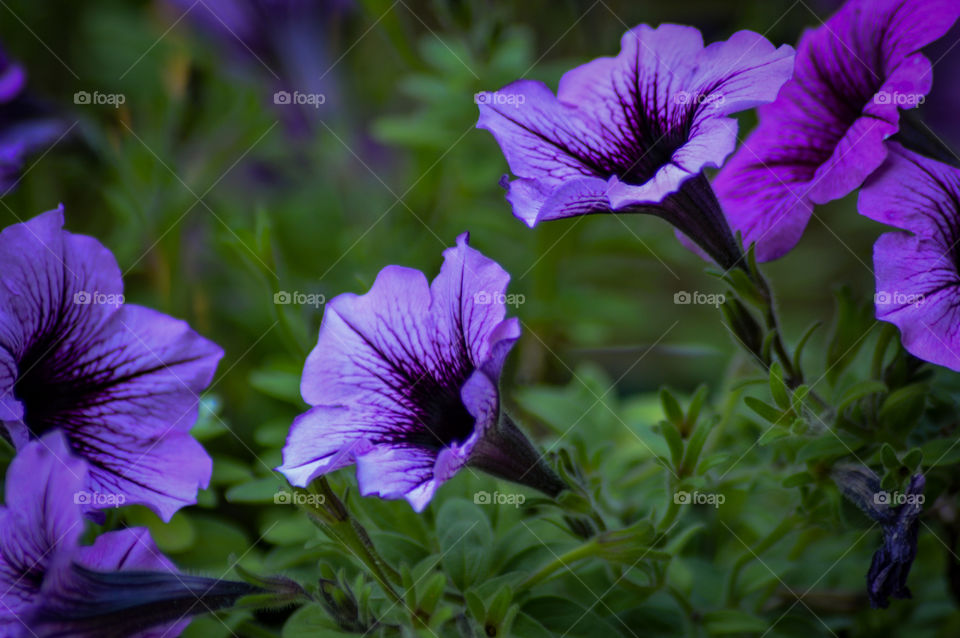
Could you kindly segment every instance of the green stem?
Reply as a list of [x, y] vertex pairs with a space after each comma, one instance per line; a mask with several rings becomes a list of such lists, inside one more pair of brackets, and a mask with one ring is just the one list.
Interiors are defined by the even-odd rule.
[[726, 606], [735, 608], [740, 600], [736, 592], [739, 575], [743, 568], [762, 553], [771, 547], [793, 530], [801, 518], [796, 515], [791, 515], [782, 520], [771, 532], [743, 554], [739, 558], [730, 570], [726, 586]]
[[364, 527], [355, 519], [351, 517], [343, 504], [330, 487], [324, 476], [314, 482], [320, 494], [324, 497], [322, 503], [317, 503], [315, 499], [303, 499], [304, 503], [303, 507], [312, 521], [332, 539], [337, 540], [355, 555], [368, 569], [387, 594], [394, 602], [403, 603], [402, 599], [393, 588], [393, 583], [401, 583], [401, 576], [380, 557]]
[[582, 559], [591, 557], [597, 554], [599, 547], [595, 542], [587, 542], [555, 559], [543, 567], [520, 584], [519, 589], [528, 589], [546, 580], [552, 575], [559, 570], [567, 567], [574, 562]]
[[678, 516], [680, 511], [680, 505], [671, 494], [668, 501], [668, 505], [663, 517], [657, 526], [657, 536], [660, 536], [666, 533], [674, 523]]
[[668, 585], [666, 589], [667, 593], [675, 600], [684, 613], [688, 632], [691, 637], [697, 636], [697, 616], [696, 611], [683, 593], [679, 591], [674, 585]]

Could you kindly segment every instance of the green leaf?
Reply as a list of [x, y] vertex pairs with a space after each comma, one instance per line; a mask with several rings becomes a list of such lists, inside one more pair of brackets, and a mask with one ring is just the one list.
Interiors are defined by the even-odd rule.
[[902, 465], [912, 471], [916, 471], [921, 465], [923, 461], [923, 451], [919, 448], [913, 448], [902, 458]]
[[443, 504], [437, 516], [436, 525], [444, 570], [460, 591], [465, 591], [470, 585], [483, 579], [488, 575], [493, 544], [493, 533], [487, 518], [477, 505], [462, 499], [453, 499]]
[[688, 442], [681, 466], [685, 473], [690, 473], [696, 467], [704, 445], [712, 429], [712, 424], [706, 420], [698, 423], [695, 428]]
[[672, 464], [674, 468], [679, 467], [682, 460], [683, 450], [683, 444], [679, 433], [674, 425], [666, 421], [661, 421], [657, 426], [661, 435], [663, 436], [670, 450]]
[[856, 383], [848, 387], [840, 396], [838, 400], [837, 411], [839, 412], [843, 410], [852, 403], [872, 394], [885, 393], [888, 388], [883, 382], [876, 380], [865, 380]]
[[465, 599], [468, 609], [475, 620], [480, 623], [483, 623], [487, 615], [486, 607], [482, 598], [472, 589], [470, 589], [465, 592]]
[[745, 404], [762, 418], [773, 424], [782, 425], [787, 425], [787, 423], [783, 418], [783, 413], [772, 406], [754, 397], [744, 397]]
[[429, 615], [432, 615], [445, 589], [447, 582], [446, 576], [442, 573], [435, 573], [418, 586], [419, 593], [417, 607]]
[[291, 615], [285, 623], [281, 634], [282, 638], [329, 638], [352, 635], [340, 631], [336, 623], [319, 604], [308, 604], [300, 608]]
[[268, 396], [289, 402], [296, 406], [301, 406], [303, 402], [300, 396], [300, 373], [286, 370], [266, 369], [261, 369], [251, 372], [248, 379], [251, 386]]
[[812, 483], [815, 481], [813, 475], [806, 471], [802, 471], [791, 475], [785, 478], [782, 483], [783, 487], [787, 488], [791, 488]]
[[769, 384], [771, 395], [777, 406], [784, 410], [791, 409], [790, 393], [783, 379], [783, 371], [779, 362], [775, 362], [770, 366], [769, 375]]
[[667, 387], [663, 387], [660, 391], [660, 399], [666, 419], [670, 422], [679, 427], [684, 423], [684, 416], [680, 404]]
[[921, 451], [928, 467], [936, 467], [952, 465], [956, 463], [960, 463], [960, 439], [956, 438], [941, 438], [928, 441], [919, 448]]
[[768, 629], [769, 624], [766, 620], [743, 611], [735, 609], [725, 609], [708, 612], [703, 616], [703, 621], [708, 633], [712, 635], [719, 635], [748, 633], [752, 634], [764, 632]]
[[827, 347], [827, 379], [830, 384], [834, 384], [841, 374], [852, 362], [860, 348], [866, 340], [866, 334], [875, 323], [873, 304], [862, 303], [857, 299], [849, 286], [844, 286], [835, 291], [836, 315], [832, 335]]
[[798, 343], [795, 349], [792, 361], [795, 370], [802, 370], [802, 355], [810, 339], [819, 328], [823, 325], [823, 321], [817, 321], [807, 328]]
[[688, 426], [696, 426], [703, 406], [708, 396], [708, 388], [705, 384], [701, 384], [697, 389], [692, 398], [687, 412], [685, 421]]
[[232, 503], [259, 504], [277, 503], [277, 494], [293, 494], [293, 488], [289, 487], [283, 479], [275, 475], [250, 481], [231, 487], [225, 494], [226, 500]]
[[882, 427], [901, 432], [906, 432], [911, 430], [921, 417], [925, 406], [928, 389], [925, 383], [915, 383], [896, 390], [887, 396], [880, 409], [878, 419]]
[[897, 469], [900, 467], [901, 463], [894, 450], [888, 443], [884, 443], [881, 448], [880, 453], [881, 457], [881, 461], [885, 469], [889, 470], [893, 469]]
[[845, 439], [842, 434], [830, 432], [810, 441], [802, 446], [795, 457], [798, 462], [823, 461], [841, 457], [855, 452], [861, 443], [856, 439]]

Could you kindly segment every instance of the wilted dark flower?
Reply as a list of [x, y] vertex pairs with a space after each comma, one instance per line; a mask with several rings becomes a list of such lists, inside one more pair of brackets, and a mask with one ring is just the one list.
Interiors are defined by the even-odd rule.
[[960, 3], [950, 0], [850, 0], [822, 26], [803, 35], [798, 47], [794, 77], [784, 85], [775, 102], [758, 108], [759, 124], [713, 182], [733, 230], [742, 232], [745, 244], [756, 243], [757, 258], [762, 261], [780, 258], [798, 242], [815, 206], [843, 197], [858, 187], [884, 160], [888, 151], [884, 141], [899, 130], [900, 108], [915, 108], [929, 91], [932, 83], [931, 62], [918, 51], [946, 33], [960, 14]]
[[52, 143], [65, 133], [67, 128], [62, 120], [48, 113], [46, 109], [25, 94], [26, 74], [22, 66], [9, 59], [3, 50], [0, 50], [0, 196], [4, 195], [16, 185], [26, 156]]
[[90, 463], [86, 504], [94, 508], [130, 504], [148, 505], [167, 521], [178, 508], [195, 502], [198, 488], [208, 485], [212, 460], [188, 432], [197, 418], [198, 394], [209, 384], [222, 353], [219, 347], [195, 333], [186, 323], [147, 308], [124, 303], [122, 276], [113, 255], [95, 239], [63, 231], [63, 207], [7, 228], [0, 233], [0, 423], [18, 450], [52, 429], [64, 432], [73, 451]]
[[868, 468], [862, 466], [844, 465], [834, 468], [833, 477], [842, 493], [872, 519], [881, 524], [883, 532], [883, 545], [875, 552], [867, 577], [867, 589], [871, 605], [875, 608], [887, 608], [890, 597], [903, 599], [912, 597], [906, 581], [916, 555], [920, 515], [923, 507], [925, 479], [921, 473], [912, 477], [906, 493], [889, 493], [882, 490], [879, 477]]
[[904, 348], [918, 358], [960, 371], [960, 334], [956, 331], [960, 320], [960, 274], [957, 247], [960, 242], [960, 170], [906, 150], [891, 142], [887, 161], [867, 182], [861, 192], [858, 204], [859, 212], [867, 217], [909, 232], [893, 232], [882, 235], [874, 245], [874, 266], [877, 290], [875, 298], [877, 318], [899, 327]]
[[4, 638], [52, 638], [59, 635], [74, 638], [154, 638], [178, 636], [188, 623], [188, 617], [227, 605], [255, 589], [245, 584], [183, 575], [159, 552], [145, 528], [133, 528], [104, 533], [91, 546], [79, 547], [79, 539], [84, 530], [83, 512], [74, 500], [85, 490], [87, 467], [82, 459], [70, 454], [65, 438], [58, 432], [52, 432], [24, 447], [10, 464], [5, 481], [6, 505], [0, 509], [0, 635]]
[[614, 58], [599, 58], [564, 74], [556, 96], [543, 83], [522, 79], [498, 91], [478, 94], [480, 113], [478, 127], [488, 129], [496, 138], [516, 179], [505, 184], [515, 215], [532, 227], [541, 221], [595, 213], [630, 212], [654, 214], [667, 220], [724, 267], [732, 267], [741, 256], [713, 193], [702, 172], [707, 167], [719, 167], [736, 146], [737, 122], [728, 115], [773, 100], [782, 84], [789, 78], [793, 63], [793, 49], [787, 46], [777, 49], [756, 32], [740, 31], [727, 40], [704, 47], [700, 32], [693, 27], [665, 24], [655, 29], [643, 24], [627, 32], [622, 38], [620, 54]]
[[313, 407], [294, 422], [284, 449], [284, 463], [279, 469], [293, 485], [304, 486], [317, 476], [356, 462], [360, 492], [388, 498], [406, 498], [418, 512], [427, 505], [440, 485], [468, 463], [554, 494], [563, 486], [543, 465], [530, 444], [506, 418], [500, 423], [499, 379], [504, 360], [521, 331], [517, 319], [505, 319], [507, 273], [497, 264], [469, 246], [466, 233], [446, 253], [441, 273], [429, 285], [422, 272], [393, 265], [382, 270], [367, 295], [342, 294], [327, 304], [318, 342], [306, 361], [301, 386], [302, 396]]

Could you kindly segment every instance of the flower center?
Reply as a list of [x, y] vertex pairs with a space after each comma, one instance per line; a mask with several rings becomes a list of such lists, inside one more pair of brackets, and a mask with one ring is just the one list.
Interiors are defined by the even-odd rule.
[[28, 350], [18, 363], [18, 377], [14, 385], [14, 395], [24, 406], [24, 422], [32, 435], [38, 437], [52, 429], [67, 424], [63, 412], [82, 404], [86, 395], [86, 381], [76, 377], [70, 363], [72, 356], [69, 348], [59, 348], [57, 343], [49, 339], [41, 339]]
[[417, 414], [418, 428], [404, 436], [405, 442], [429, 449], [441, 449], [466, 440], [473, 432], [475, 425], [475, 419], [468, 411], [464, 405], [460, 395], [460, 388], [468, 377], [469, 373], [457, 379], [442, 381], [426, 376], [415, 382], [410, 391], [418, 407]]

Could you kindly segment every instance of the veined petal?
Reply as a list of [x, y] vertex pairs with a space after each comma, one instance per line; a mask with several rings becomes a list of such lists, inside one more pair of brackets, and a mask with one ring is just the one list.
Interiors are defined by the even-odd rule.
[[368, 293], [363, 295], [343, 294], [328, 303], [316, 347], [308, 357], [301, 386], [304, 399], [314, 407], [295, 420], [283, 451], [284, 464], [278, 468], [293, 485], [304, 486], [317, 476], [356, 462], [361, 493], [390, 498], [406, 498], [417, 511], [426, 506], [438, 486], [466, 464], [477, 439], [494, 426], [499, 415], [498, 380], [505, 356], [520, 334], [517, 320], [505, 320], [506, 288], [510, 277], [500, 266], [468, 245], [468, 234], [462, 234], [454, 247], [445, 251], [442, 270], [429, 286], [421, 272], [392, 265], [382, 270]]
[[15, 631], [21, 627], [18, 617], [27, 617], [27, 612], [35, 602], [47, 570], [70, 560], [84, 527], [82, 514], [75, 501], [87, 482], [84, 462], [70, 454], [65, 440], [60, 433], [53, 432], [29, 445], [16, 456], [8, 469], [5, 482], [5, 505], [0, 511], [0, 632], [11, 626]]
[[904, 347], [919, 358], [960, 371], [960, 264], [957, 247], [960, 240], [960, 170], [905, 150], [898, 145], [891, 144], [891, 150], [885, 165], [871, 177], [861, 192], [857, 209], [865, 216], [910, 232], [892, 232], [880, 237], [873, 248], [877, 291], [875, 299], [877, 318], [898, 325]]
[[799, 45], [794, 76], [782, 89], [776, 101], [759, 109], [759, 126], [718, 176], [714, 184], [733, 229], [742, 231], [746, 243], [757, 242], [757, 256], [762, 262], [782, 256], [796, 244], [812, 212], [812, 206], [843, 197], [856, 188], [883, 163], [887, 153], [886, 139], [899, 130], [899, 109], [916, 107], [931, 88], [930, 63], [918, 50], [943, 35], [960, 15], [960, 5], [942, 0], [850, 0], [821, 27], [805, 33]]

